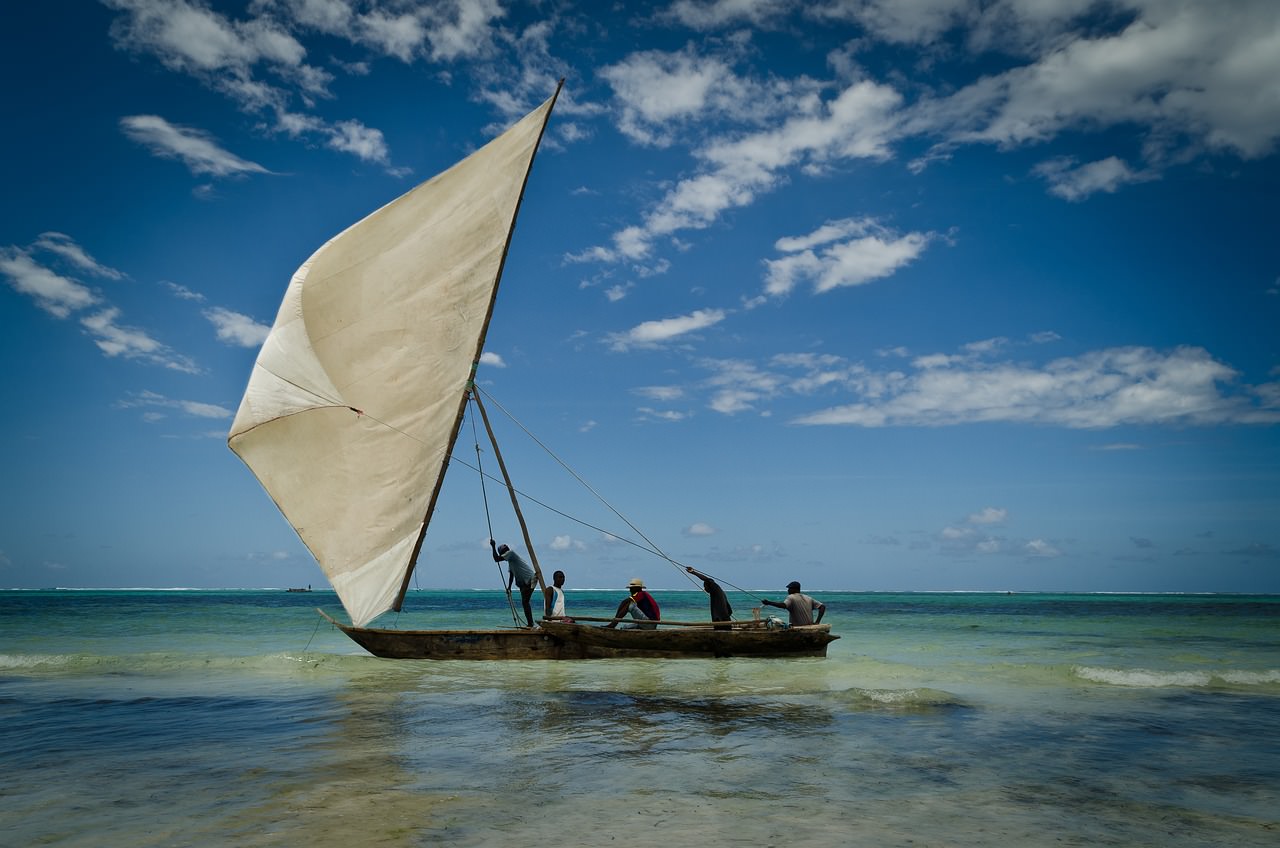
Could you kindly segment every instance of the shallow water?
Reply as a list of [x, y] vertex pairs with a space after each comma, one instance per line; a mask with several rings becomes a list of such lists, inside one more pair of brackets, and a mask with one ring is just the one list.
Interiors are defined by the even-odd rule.
[[[311, 609], [337, 607], [331, 592], [131, 592], [0, 592], [0, 831], [4, 844], [78, 846], [377, 846], [653, 843], [897, 845], [1275, 845], [1280, 823], [1280, 597], [1203, 596], [898, 595], [821, 592], [837, 641], [826, 659], [466, 663], [381, 660], [367, 656]], [[511, 622], [501, 592], [414, 592], [399, 626], [502, 626]], [[660, 593], [667, 619], [706, 618], [702, 593]], [[606, 616], [618, 593], [569, 592], [571, 612]], [[736, 610], [749, 611], [753, 599], [731, 595]]]

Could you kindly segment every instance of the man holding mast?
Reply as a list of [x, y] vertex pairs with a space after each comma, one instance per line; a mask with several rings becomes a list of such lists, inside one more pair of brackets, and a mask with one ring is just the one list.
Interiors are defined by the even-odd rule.
[[[686, 566], [687, 572], [703, 581], [703, 587], [709, 596], [711, 618], [713, 622], [726, 622], [731, 620], [732, 612], [731, 606], [724, 591], [715, 580], [691, 567]], [[727, 626], [717, 626], [716, 629], [732, 629]]]
[[508, 569], [508, 581], [506, 589], [509, 594], [514, 581], [520, 591], [523, 609], [529, 629], [534, 626], [531, 604], [531, 599], [534, 591], [535, 573], [532, 567], [520, 557], [505, 544], [495, 546], [494, 539], [489, 539], [493, 558], [495, 562], [506, 561]]

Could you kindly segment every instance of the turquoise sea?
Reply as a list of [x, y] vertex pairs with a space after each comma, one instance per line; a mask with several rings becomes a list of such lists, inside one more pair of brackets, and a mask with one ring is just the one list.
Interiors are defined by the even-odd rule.
[[[507, 846], [542, 845], [793, 846], [1274, 846], [1280, 843], [1280, 596], [811, 593], [829, 605], [827, 620], [842, 637], [824, 659], [464, 663], [382, 660], [367, 655], [313, 612], [340, 609], [331, 592], [237, 591], [0, 591], [0, 843], [16, 846]], [[501, 591], [413, 591], [399, 627], [493, 627], [512, 621]], [[706, 618], [701, 592], [655, 592], [668, 619]], [[570, 614], [607, 616], [621, 593], [569, 591]], [[730, 593], [740, 617], [751, 615], [752, 598]]]

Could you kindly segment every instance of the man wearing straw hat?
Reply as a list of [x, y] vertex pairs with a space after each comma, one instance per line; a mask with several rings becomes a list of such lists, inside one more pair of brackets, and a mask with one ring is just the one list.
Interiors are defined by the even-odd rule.
[[[619, 619], [628, 614], [635, 620], [622, 625], [622, 629], [656, 629], [656, 623], [660, 618], [660, 610], [657, 601], [646, 591], [643, 581], [634, 577], [628, 584], [629, 596], [621, 602], [613, 618]], [[613, 628], [618, 626], [618, 621], [612, 621], [604, 627]]]

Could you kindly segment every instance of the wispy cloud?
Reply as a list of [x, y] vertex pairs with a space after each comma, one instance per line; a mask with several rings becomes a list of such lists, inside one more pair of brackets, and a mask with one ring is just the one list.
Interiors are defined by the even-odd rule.
[[1280, 408], [1266, 401], [1264, 387], [1237, 386], [1237, 373], [1201, 348], [1181, 347], [1167, 353], [1141, 347], [1108, 349], [1053, 361], [1039, 367], [1013, 362], [969, 361], [938, 366], [922, 362], [914, 373], [890, 372], [851, 373], [845, 385], [856, 400], [798, 417], [794, 422], [807, 425], [900, 426], [939, 426], [983, 422], [1015, 422], [1102, 429], [1126, 424], [1190, 426], [1280, 423]]
[[614, 351], [625, 351], [634, 347], [650, 347], [659, 345], [700, 330], [713, 326], [723, 320], [727, 313], [719, 309], [700, 309], [687, 315], [643, 322], [626, 332], [613, 334], [608, 338]]
[[[1201, 426], [1280, 423], [1280, 394], [1275, 383], [1242, 384], [1236, 371], [1198, 347], [1180, 347], [1166, 352], [1144, 347], [1111, 348], [1036, 364], [997, 358], [997, 354], [1028, 349], [1014, 342], [988, 340], [952, 353], [915, 356], [907, 366], [901, 363], [867, 365], [830, 354], [779, 354], [761, 362], [738, 359], [702, 359], [697, 364], [709, 374], [697, 383], [699, 393], [709, 395], [708, 408], [729, 415], [752, 411], [765, 415], [782, 402], [814, 397], [849, 398], [844, 402], [793, 417], [791, 422], [804, 425], [889, 426], [951, 426], [987, 422], [1021, 423], [1085, 429], [1105, 429], [1122, 425]], [[1133, 449], [1133, 445], [1117, 444], [1107, 449]]]
[[90, 289], [76, 280], [63, 276], [36, 262], [26, 250], [11, 246], [0, 250], [0, 272], [4, 273], [13, 289], [32, 298], [40, 308], [58, 318], [66, 318], [74, 311], [89, 307], [99, 302], [98, 296]]
[[157, 157], [180, 160], [194, 176], [205, 175], [223, 177], [249, 173], [270, 173], [267, 169], [256, 163], [245, 160], [221, 148], [210, 135], [200, 130], [172, 124], [163, 118], [153, 115], [136, 115], [121, 118], [120, 125], [125, 134], [134, 141], [146, 147]]
[[149, 421], [156, 421], [163, 417], [157, 410], [172, 410], [189, 417], [207, 419], [231, 419], [234, 411], [220, 405], [188, 400], [173, 399], [152, 391], [143, 391], [129, 396], [117, 402], [116, 406], [121, 409], [138, 408], [146, 410], [143, 418]]
[[99, 277], [114, 280], [120, 280], [126, 278], [124, 273], [99, 262], [69, 236], [59, 232], [44, 232], [31, 247], [59, 255], [80, 271]]
[[1079, 202], [1098, 192], [1114, 193], [1123, 186], [1153, 179], [1153, 174], [1134, 171], [1119, 158], [1113, 156], [1105, 159], [1080, 165], [1073, 158], [1067, 157], [1051, 160], [1040, 164], [1033, 171], [1045, 180], [1050, 184], [1050, 193], [1072, 202]]
[[37, 250], [53, 253], [55, 259], [97, 276], [115, 280], [123, 279], [125, 275], [98, 262], [69, 236], [59, 233], [45, 233], [28, 248], [12, 246], [0, 248], [0, 270], [15, 290], [32, 298], [38, 307], [56, 318], [67, 319], [80, 312], [79, 324], [105, 356], [141, 361], [188, 373], [198, 373], [199, 369], [193, 360], [171, 349], [144, 330], [121, 323], [121, 310], [107, 302], [104, 297], [77, 280], [62, 274], [36, 260], [31, 253]]

